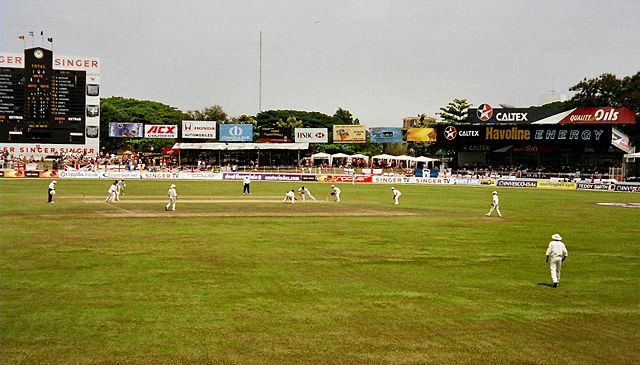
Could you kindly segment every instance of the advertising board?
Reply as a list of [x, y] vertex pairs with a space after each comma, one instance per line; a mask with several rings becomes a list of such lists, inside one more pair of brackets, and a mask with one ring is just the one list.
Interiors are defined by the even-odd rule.
[[109, 122], [109, 137], [135, 138], [144, 136], [144, 127], [143, 123], [121, 123]]
[[366, 131], [363, 125], [333, 125], [333, 143], [366, 143]]
[[145, 138], [178, 138], [178, 125], [169, 125], [149, 124], [145, 124]]
[[437, 139], [437, 134], [435, 128], [407, 128], [406, 140], [410, 142], [435, 142]]
[[537, 183], [537, 188], [542, 189], [568, 190], [576, 190], [576, 186], [578, 185], [574, 182], [552, 181], [546, 180], [538, 180]]
[[214, 121], [182, 121], [182, 138], [206, 139], [210, 139], [215, 140], [217, 136], [216, 135], [216, 127], [217, 123]]
[[253, 142], [253, 124], [221, 124], [218, 126], [219, 130], [219, 140], [223, 142]]
[[295, 142], [320, 143], [328, 143], [328, 128], [295, 128], [294, 133]]
[[370, 143], [396, 143], [402, 141], [402, 132], [401, 128], [389, 128], [382, 127], [378, 128], [369, 128], [370, 134]]
[[523, 180], [511, 179], [507, 180], [499, 179], [496, 182], [496, 186], [506, 187], [529, 188], [536, 188], [538, 184], [538, 181], [532, 180]]

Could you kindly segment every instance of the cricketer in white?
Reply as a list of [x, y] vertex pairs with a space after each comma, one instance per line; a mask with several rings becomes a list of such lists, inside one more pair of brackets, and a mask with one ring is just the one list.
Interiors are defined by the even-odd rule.
[[[551, 275], [553, 282], [553, 287], [558, 287], [560, 279], [562, 262], [565, 260], [568, 255], [567, 249], [562, 241], [562, 237], [558, 234], [552, 234], [552, 241], [550, 242], [546, 252], [546, 262], [550, 263], [550, 267]], [[552, 259], [549, 261], [550, 257]]]

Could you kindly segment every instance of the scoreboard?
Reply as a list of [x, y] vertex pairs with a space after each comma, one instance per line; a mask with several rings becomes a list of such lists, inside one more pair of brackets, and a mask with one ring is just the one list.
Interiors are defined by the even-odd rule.
[[99, 59], [91, 58], [62, 56], [54, 58], [53, 51], [40, 47], [24, 50], [24, 55], [0, 53], [0, 150], [14, 155], [33, 156], [74, 153], [96, 154], [98, 150], [99, 117], [100, 113], [99, 94], [100, 90]]

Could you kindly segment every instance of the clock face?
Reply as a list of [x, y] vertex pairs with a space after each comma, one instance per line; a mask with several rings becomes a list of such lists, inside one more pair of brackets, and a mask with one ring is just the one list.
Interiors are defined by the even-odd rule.
[[33, 53], [35, 57], [39, 59], [43, 57], [44, 55], [43, 51], [41, 49], [37, 49], [33, 51], [35, 52]]

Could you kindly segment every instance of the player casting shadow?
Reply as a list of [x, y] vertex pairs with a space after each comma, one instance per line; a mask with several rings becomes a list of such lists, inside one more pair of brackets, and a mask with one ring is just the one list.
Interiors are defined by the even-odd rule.
[[546, 283], [540, 282], [538, 282], [537, 285], [541, 285], [551, 287], [553, 287], [553, 284]]

